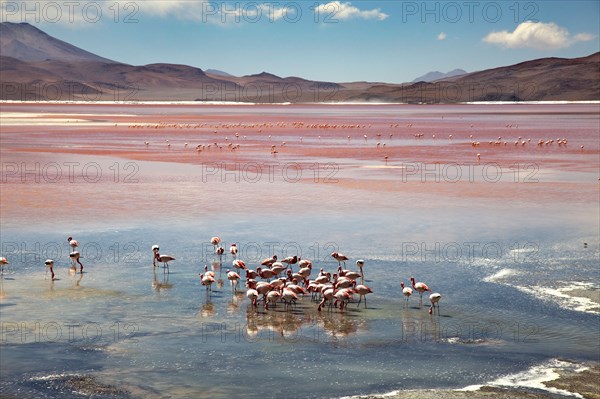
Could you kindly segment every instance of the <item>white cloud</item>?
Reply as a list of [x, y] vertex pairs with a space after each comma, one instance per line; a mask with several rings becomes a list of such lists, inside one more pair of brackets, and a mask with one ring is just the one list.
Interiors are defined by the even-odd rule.
[[541, 22], [525, 21], [517, 26], [513, 32], [504, 31], [496, 32], [492, 32], [483, 38], [483, 41], [492, 44], [496, 44], [506, 48], [531, 48], [539, 50], [558, 49], [568, 47], [576, 42], [593, 40], [594, 36], [586, 33], [581, 33], [571, 37], [567, 29], [563, 28], [552, 22], [548, 23]]
[[321, 4], [315, 7], [314, 10], [319, 15], [324, 17], [330, 18], [330, 21], [339, 20], [346, 20], [354, 18], [365, 19], [375, 19], [381, 21], [389, 17], [389, 15], [384, 13], [378, 8], [370, 10], [361, 10], [354, 6], [352, 6], [350, 2], [343, 3], [336, 0], [325, 4]]
[[437, 39], [441, 41], [445, 40], [447, 36], [446, 33], [442, 32], [437, 36]]

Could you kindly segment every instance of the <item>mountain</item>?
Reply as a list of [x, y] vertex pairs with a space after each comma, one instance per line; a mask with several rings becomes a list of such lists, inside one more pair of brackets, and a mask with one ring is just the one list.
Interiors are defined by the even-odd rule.
[[234, 77], [234, 76], [226, 72], [220, 70], [214, 69], [206, 69], [205, 72], [207, 74], [215, 75], [219, 76], [230, 77]]
[[0, 24], [0, 55], [15, 58], [23, 61], [32, 62], [50, 60], [73, 61], [91, 61], [112, 63], [113, 61], [99, 56], [84, 50], [48, 35], [42, 31], [27, 23], [16, 23], [4, 22]]
[[580, 59], [544, 58], [472, 73], [456, 70], [430, 82], [423, 80], [438, 76], [428, 74], [411, 83], [393, 84], [377, 82], [361, 82], [341, 83], [314, 81], [296, 77], [282, 77], [266, 72], [238, 77], [213, 70], [206, 70], [185, 65], [163, 63], [135, 66], [109, 60], [52, 37], [26, 23], [15, 24], [0, 22], [0, 99], [23, 101], [47, 100], [130, 101], [227, 101], [261, 103], [302, 102], [385, 102], [408, 103], [450, 103], [476, 101], [497, 101], [600, 100], [600, 52]]
[[449, 72], [444, 73], [437, 71], [430, 72], [413, 80], [412, 83], [420, 82], [422, 81], [426, 82], [430, 82], [444, 79], [462, 75], [467, 74], [466, 70], [459, 69], [455, 69]]

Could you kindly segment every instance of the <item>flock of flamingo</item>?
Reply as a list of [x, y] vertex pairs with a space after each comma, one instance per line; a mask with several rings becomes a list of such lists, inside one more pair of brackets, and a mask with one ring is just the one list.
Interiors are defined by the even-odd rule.
[[[286, 310], [291, 309], [302, 296], [310, 295], [312, 300], [318, 303], [317, 310], [321, 311], [327, 304], [329, 311], [333, 307], [344, 310], [355, 294], [359, 296], [357, 308], [363, 300], [366, 308], [366, 296], [374, 291], [364, 283], [363, 259], [356, 260], [358, 271], [344, 269], [348, 257], [335, 251], [331, 255], [338, 263], [337, 273], [326, 272], [322, 267], [314, 279], [310, 279], [312, 272], [312, 261], [294, 256], [278, 259], [277, 255], [264, 259], [256, 270], [249, 269], [243, 261], [237, 258], [238, 249], [236, 243], [232, 243], [229, 251], [232, 257], [232, 265], [235, 270], [226, 269], [226, 276], [232, 288], [232, 293], [235, 294], [242, 279], [241, 274], [245, 275], [246, 295], [253, 307], [257, 308], [260, 301], [266, 310], [276, 306], [278, 302], [283, 302]], [[424, 282], [416, 282], [411, 276], [412, 288], [404, 286], [404, 282], [400, 283], [407, 307], [409, 298], [413, 294], [413, 289], [419, 293], [421, 306], [423, 293], [431, 290]], [[153, 266], [157, 267], [162, 262], [165, 272], [169, 272], [169, 262], [175, 260], [173, 256], [160, 254], [160, 247], [156, 245], [152, 246], [153, 255]], [[204, 272], [199, 274], [200, 282], [206, 289], [207, 295], [211, 295], [213, 284], [217, 282], [215, 272], [205, 266]], [[442, 296], [438, 293], [432, 293], [429, 297], [431, 305], [428, 314], [433, 314], [436, 308], [439, 315], [439, 302]], [[217, 256], [222, 257], [225, 252], [220, 237], [212, 237], [211, 242]], [[298, 267], [297, 271], [292, 270], [294, 265]], [[360, 277], [360, 283], [356, 282]]]
[[[240, 273], [245, 274], [246, 295], [253, 307], [257, 307], [260, 301], [268, 311], [269, 306], [275, 307], [278, 302], [283, 302], [286, 310], [294, 306], [301, 296], [310, 295], [312, 300], [318, 303], [317, 310], [321, 311], [327, 304], [329, 311], [333, 307], [344, 310], [355, 294], [359, 296], [357, 308], [364, 299], [364, 306], [367, 306], [366, 296], [374, 291], [364, 283], [363, 259], [356, 260], [358, 271], [344, 269], [348, 257], [338, 252], [334, 252], [330, 255], [339, 263], [336, 273], [326, 272], [322, 267], [314, 279], [310, 279], [312, 272], [312, 261], [294, 256], [278, 259], [277, 255], [264, 259], [256, 270], [249, 269], [243, 261], [237, 258], [238, 249], [236, 243], [232, 243], [229, 251], [232, 257], [232, 265], [237, 271], [226, 269], [226, 275], [235, 295], [242, 278]], [[412, 288], [404, 286], [404, 281], [400, 283], [406, 307], [413, 290], [419, 293], [421, 306], [423, 294], [431, 290], [426, 284], [410, 278]], [[83, 265], [80, 260], [80, 254], [77, 250], [78, 241], [69, 236], [67, 240], [72, 250], [69, 256], [71, 260], [70, 272], [76, 273], [78, 264], [80, 273], [83, 273]], [[165, 272], [169, 272], [169, 262], [177, 259], [173, 256], [161, 254], [159, 245], [152, 245], [153, 267], [158, 267], [161, 262]], [[199, 274], [201, 286], [205, 286], [208, 295], [212, 294], [212, 286], [217, 280], [214, 272], [205, 265], [204, 272]], [[439, 315], [439, 302], [442, 296], [438, 293], [432, 293], [429, 297], [430, 303], [429, 314], [433, 314], [436, 309]], [[225, 252], [219, 237], [211, 237], [211, 243], [214, 247], [216, 256], [222, 257]], [[54, 259], [48, 259], [44, 262], [46, 267], [46, 277], [49, 271], [53, 282], [56, 278], [54, 271]], [[5, 257], [0, 257], [0, 272], [4, 274], [4, 267], [10, 263]], [[292, 271], [294, 264], [298, 267], [297, 272]], [[360, 277], [360, 283], [356, 282]]]

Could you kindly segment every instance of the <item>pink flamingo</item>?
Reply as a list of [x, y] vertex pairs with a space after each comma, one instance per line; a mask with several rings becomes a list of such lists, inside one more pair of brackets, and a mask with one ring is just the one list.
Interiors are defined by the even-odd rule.
[[290, 270], [292, 269], [291, 266], [297, 263], [298, 259], [299, 258], [295, 255], [292, 257], [287, 257], [281, 260], [282, 263], [286, 263], [290, 269]]
[[406, 299], [405, 304], [405, 306], [408, 306], [408, 301], [410, 296], [412, 295], [413, 291], [410, 287], [405, 287], [404, 282], [401, 282], [400, 285], [402, 289], [402, 292]]
[[201, 274], [200, 275], [199, 274], [200, 278], [201, 285], [206, 286], [206, 289], [207, 293], [212, 293], [212, 285], [215, 281], [214, 277]]
[[322, 291], [322, 299], [318, 306], [317, 311], [321, 311], [322, 308], [327, 301], [330, 301], [330, 308], [335, 297], [335, 288], [334, 290], [333, 286]]
[[234, 242], [230, 247], [230, 252], [233, 258], [235, 258], [238, 252], [238, 249], [236, 244]]
[[354, 286], [354, 292], [358, 294], [359, 296], [359, 301], [357, 307], [359, 306], [363, 297], [364, 297], [365, 301], [365, 309], [367, 306], [366, 295], [373, 292], [371, 288], [365, 285], [361, 284]]
[[246, 293], [247, 298], [249, 299], [254, 307], [257, 307], [257, 301], [259, 297], [259, 294], [257, 290], [255, 289], [249, 288]]
[[246, 270], [247, 268], [245, 264], [242, 260], [237, 259], [233, 261], [232, 264], [236, 269], [241, 270]]
[[333, 252], [331, 255], [332, 257], [338, 261], [338, 265], [341, 266], [341, 262], [344, 262], [344, 267], [345, 265], [345, 261], [350, 259], [348, 257], [342, 254], [337, 252]]
[[438, 314], [438, 316], [440, 311], [439, 308], [439, 302], [442, 297], [441, 294], [437, 293], [432, 293], [429, 298], [431, 303], [431, 305], [429, 311], [428, 311], [430, 315], [434, 313], [433, 312], [437, 306]]
[[427, 291], [431, 291], [427, 285], [425, 283], [421, 282], [416, 282], [415, 284], [415, 280], [413, 276], [410, 278], [413, 288], [420, 293], [420, 304], [422, 304], [422, 297], [423, 293]]
[[271, 258], [267, 258], [262, 261], [261, 264], [263, 266], [271, 267], [273, 263], [277, 261], [277, 257], [278, 256], [274, 255]]
[[240, 278], [241, 278], [239, 274], [228, 269], [226, 272], [227, 276], [227, 278], [230, 282], [232, 286], [232, 291], [234, 294], [236, 290], [239, 283]]

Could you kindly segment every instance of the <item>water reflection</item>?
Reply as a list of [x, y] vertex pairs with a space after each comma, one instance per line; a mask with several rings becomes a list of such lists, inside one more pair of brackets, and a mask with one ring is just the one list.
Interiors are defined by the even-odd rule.
[[152, 286], [157, 292], [157, 293], [164, 289], [166, 289], [165, 290], [173, 288], [173, 284], [169, 283], [169, 275], [171, 275], [167, 273], [163, 273], [163, 276], [160, 282], [159, 280], [156, 272], [156, 268], [153, 267], [153, 281]]

